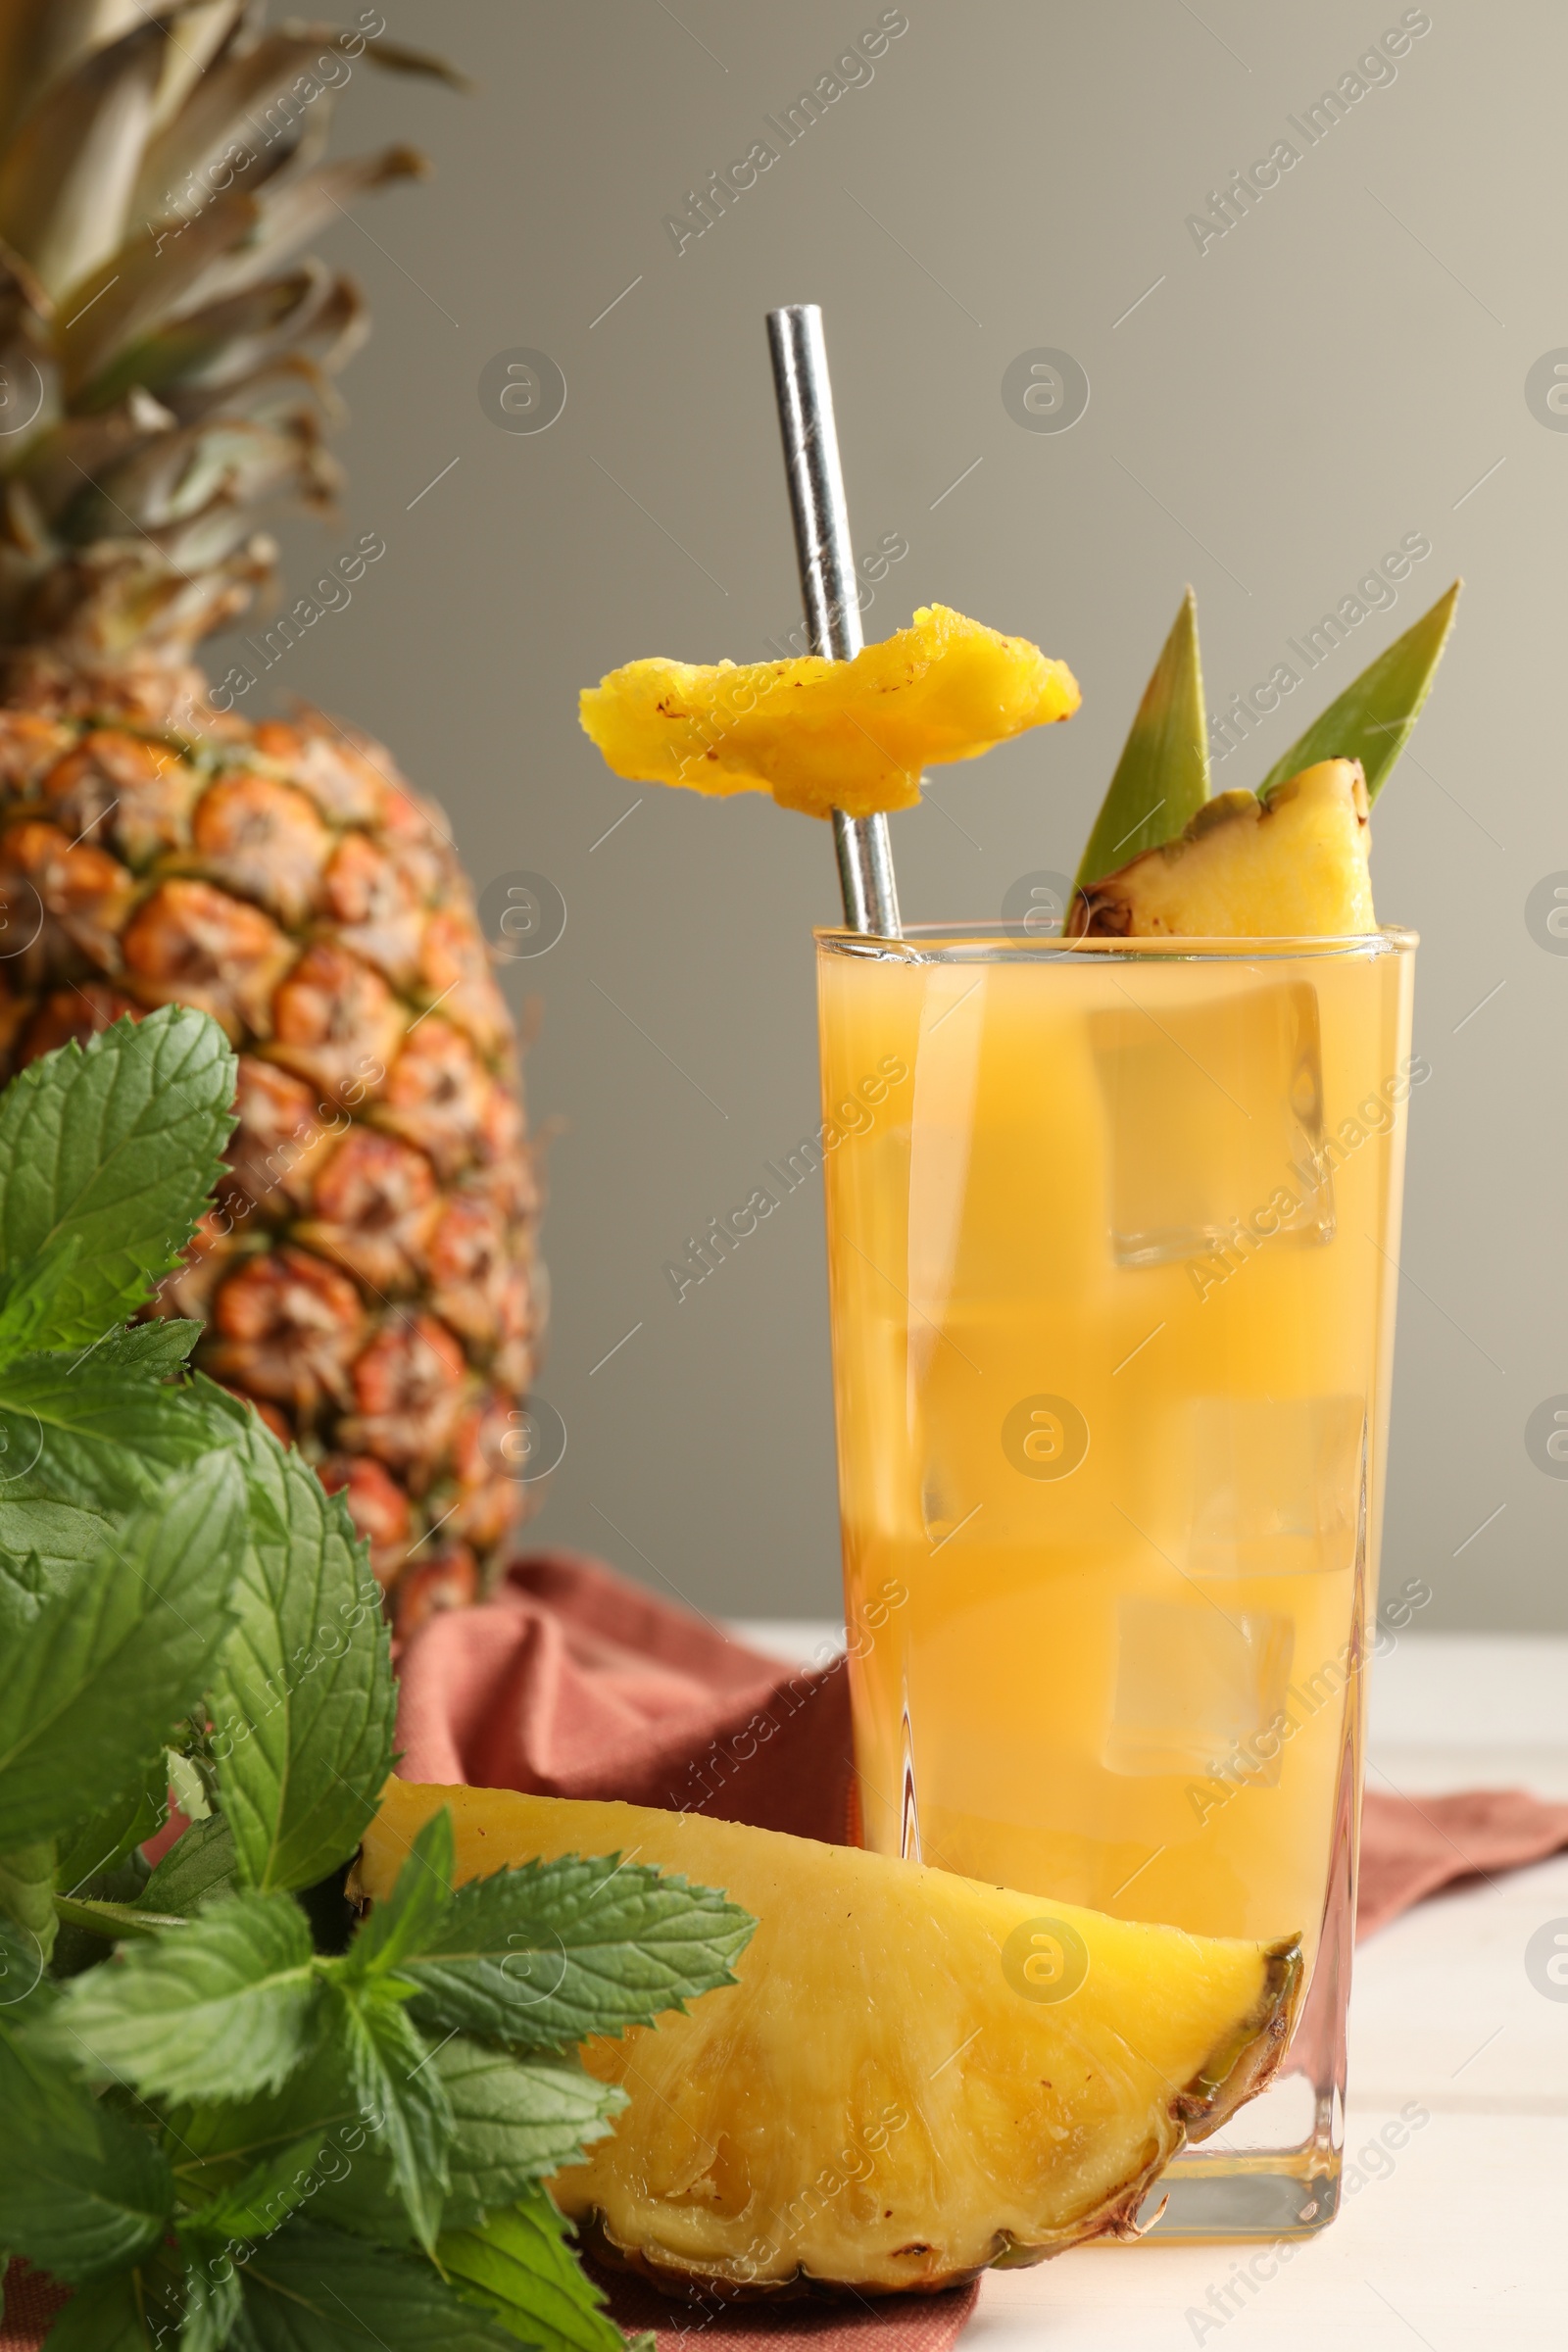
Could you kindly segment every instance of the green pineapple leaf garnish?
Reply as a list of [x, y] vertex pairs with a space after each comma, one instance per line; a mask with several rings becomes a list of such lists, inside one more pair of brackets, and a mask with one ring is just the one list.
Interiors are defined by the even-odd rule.
[[1257, 787], [1258, 798], [1265, 799], [1275, 786], [1321, 760], [1336, 758], [1360, 760], [1369, 801], [1374, 801], [1410, 734], [1427, 698], [1450, 631], [1462, 581], [1457, 579], [1441, 599], [1347, 687], [1279, 760]]
[[1210, 795], [1210, 777], [1206, 724], [1195, 595], [1189, 586], [1139, 707], [1075, 878], [1074, 889], [1082, 892], [1143, 852], [1177, 837]]

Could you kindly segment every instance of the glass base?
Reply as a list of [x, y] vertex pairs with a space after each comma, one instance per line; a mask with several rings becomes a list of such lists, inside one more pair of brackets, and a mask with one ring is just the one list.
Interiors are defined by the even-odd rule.
[[1305, 2238], [1330, 2225], [1339, 2208], [1342, 2156], [1332, 2133], [1333, 2102], [1322, 2101], [1312, 2135], [1299, 2146], [1270, 2150], [1192, 2149], [1175, 2159], [1146, 2199], [1139, 2216], [1140, 2232], [1149, 2239], [1187, 2240]]
[[[1348, 1709], [1346, 1744], [1337, 1802], [1328, 1890], [1316, 1960], [1285, 2064], [1272, 2084], [1232, 2118], [1215, 2142], [1189, 2148], [1172, 2161], [1140, 2209], [1139, 2224], [1147, 2237], [1170, 2240], [1304, 2238], [1327, 2227], [1339, 2212], [1346, 2071], [1346, 2032], [1355, 1913], [1355, 1835], [1360, 1789], [1361, 1709], [1353, 1702]], [[1230, 2133], [1253, 2139], [1251, 2145], [1223, 2145]], [[1362, 1652], [1359, 1615], [1354, 1630], [1355, 1654]]]

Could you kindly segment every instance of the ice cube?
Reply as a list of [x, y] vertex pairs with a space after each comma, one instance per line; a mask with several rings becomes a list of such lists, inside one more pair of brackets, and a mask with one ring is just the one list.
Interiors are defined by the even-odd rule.
[[1266, 1786], [1278, 1775], [1278, 1756], [1261, 1758], [1257, 1743], [1283, 1710], [1295, 1640], [1291, 1618], [1270, 1611], [1226, 1611], [1195, 1592], [1191, 1600], [1166, 1600], [1140, 1594], [1123, 1595], [1118, 1604], [1116, 1668], [1111, 1719], [1103, 1751], [1106, 1770], [1124, 1776], [1212, 1776], [1242, 1756], [1250, 1785]]
[[1348, 1396], [1299, 1398], [1198, 1396], [1189, 1406], [1192, 1490], [1187, 1564], [1194, 1577], [1213, 1578], [1332, 1572], [1353, 1565], [1363, 1517], [1366, 1412], [1363, 1398]]
[[1222, 992], [1200, 1004], [1175, 1003], [1174, 973], [1149, 972], [1117, 978], [1127, 1004], [1090, 1014], [1091, 1042], [1107, 1121], [1110, 1239], [1113, 1257], [1123, 1267], [1201, 1259], [1247, 1233], [1250, 1243], [1332, 1239], [1335, 1205], [1324, 1141], [1317, 994], [1308, 982], [1295, 981]]

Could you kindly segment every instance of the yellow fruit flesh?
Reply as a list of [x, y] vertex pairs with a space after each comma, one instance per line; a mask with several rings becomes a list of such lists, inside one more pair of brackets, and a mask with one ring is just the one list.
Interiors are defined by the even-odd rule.
[[1151, 2180], [1187, 2139], [1203, 2135], [1266, 2080], [1286, 2037], [1300, 1971], [1298, 1947], [1197, 1937], [1171, 1929], [1132, 1924], [881, 1856], [692, 1816], [622, 1806], [393, 1782], [365, 1842], [358, 1885], [373, 1900], [388, 1893], [419, 1825], [444, 1803], [453, 1809], [460, 1879], [560, 1853], [625, 1853], [724, 1890], [760, 1921], [737, 1966], [739, 1983], [648, 2029], [585, 2045], [589, 2069], [631, 2094], [612, 2135], [550, 2184], [558, 2202], [610, 2254], [670, 2287], [693, 2278], [744, 2293], [835, 2282], [873, 2292], [937, 2289], [995, 2262], [1031, 2262], [1094, 2235], [1126, 2230]]
[[658, 658], [633, 662], [580, 695], [581, 723], [613, 771], [628, 780], [678, 784], [717, 796], [755, 789], [771, 792], [782, 806], [824, 818], [836, 808], [857, 816], [914, 806], [924, 765], [969, 759], [1034, 726], [1072, 715], [1081, 698], [1071, 671], [1023, 639], [1005, 637], [939, 605], [915, 612], [912, 625], [842, 663], [812, 656], [770, 663], [695, 665]]
[[1358, 761], [1335, 760], [1321, 762], [1276, 787], [1265, 805], [1246, 791], [1226, 792], [1204, 805], [1179, 839], [1147, 852], [1090, 888], [1073, 909], [1068, 929], [1092, 935], [1211, 937], [1358, 936], [1377, 929], [1368, 871], [1370, 837], [1367, 795]]

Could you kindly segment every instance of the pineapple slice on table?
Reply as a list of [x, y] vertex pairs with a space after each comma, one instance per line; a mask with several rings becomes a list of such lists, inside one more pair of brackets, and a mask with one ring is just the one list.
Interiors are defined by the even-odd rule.
[[632, 662], [580, 694], [581, 724], [613, 772], [627, 780], [680, 784], [711, 795], [769, 790], [783, 807], [825, 818], [836, 808], [855, 817], [915, 806], [922, 766], [973, 758], [1033, 726], [1071, 716], [1082, 697], [1070, 670], [1023, 639], [1007, 637], [940, 606], [917, 610], [911, 625], [842, 662], [813, 656], [763, 663], [694, 665], [660, 658]]
[[724, 1890], [760, 1923], [737, 1966], [738, 1983], [647, 2029], [584, 2045], [589, 2070], [630, 2093], [612, 2133], [550, 2182], [553, 2196], [600, 2253], [675, 2292], [697, 2282], [723, 2294], [766, 2293], [839, 2284], [866, 2292], [936, 2291], [994, 2264], [1028, 2264], [1095, 2236], [1128, 2234], [1150, 2183], [1186, 2142], [1208, 2134], [1268, 2081], [1287, 2042], [1301, 1974], [1299, 1945], [1201, 1938], [1166, 1927], [1134, 1924], [887, 1857], [692, 1815], [482, 1789], [393, 1783], [363, 1844], [358, 1892], [385, 1897], [420, 1825], [443, 1805], [452, 1808], [460, 1881], [541, 1856], [627, 1853]]
[[1351, 759], [1323, 760], [1277, 785], [1264, 798], [1243, 789], [1220, 794], [1202, 806], [1176, 839], [1147, 851], [1076, 895], [1066, 928], [1075, 935], [1141, 937], [1343, 936], [1371, 933], [1377, 928], [1368, 870], [1370, 836], [1368, 798], [1361, 765]]

